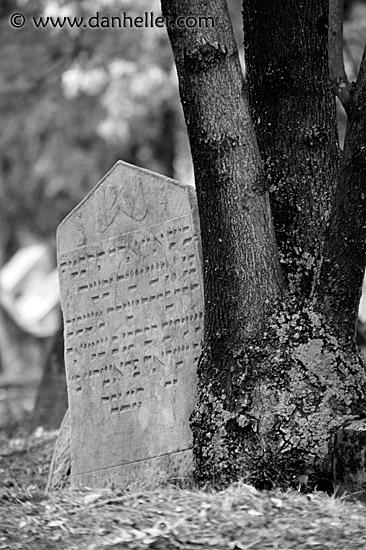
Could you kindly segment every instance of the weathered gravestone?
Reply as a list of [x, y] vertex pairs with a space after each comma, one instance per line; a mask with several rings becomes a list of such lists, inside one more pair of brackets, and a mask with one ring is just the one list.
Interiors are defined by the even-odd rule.
[[65, 352], [71, 428], [71, 480], [73, 485], [100, 486], [112, 485], [122, 486], [134, 479], [149, 478], [163, 475], [184, 476], [190, 471], [192, 458], [189, 417], [194, 405], [196, 389], [196, 364], [200, 354], [203, 331], [203, 301], [198, 218], [194, 189], [164, 177], [119, 161], [113, 168], [58, 228], [58, 261], [65, 332]]

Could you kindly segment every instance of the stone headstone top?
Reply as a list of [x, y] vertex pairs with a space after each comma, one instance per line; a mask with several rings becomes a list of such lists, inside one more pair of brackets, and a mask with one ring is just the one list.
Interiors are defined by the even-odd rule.
[[68, 386], [71, 434], [71, 468], [73, 484], [93, 486], [122, 485], [142, 476], [171, 475], [185, 475], [191, 467], [192, 436], [189, 427], [189, 416], [193, 408], [196, 394], [196, 364], [200, 354], [203, 331], [203, 300], [198, 219], [194, 188], [120, 161], [59, 226], [57, 240], [59, 273], [65, 332], [65, 357]]

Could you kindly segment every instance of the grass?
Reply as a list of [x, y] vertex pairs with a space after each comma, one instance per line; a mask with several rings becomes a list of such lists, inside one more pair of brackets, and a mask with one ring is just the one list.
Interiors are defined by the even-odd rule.
[[223, 549], [228, 550], [274, 550], [339, 549], [366, 550], [366, 508], [361, 502], [351, 502], [347, 496], [337, 498], [321, 493], [304, 495], [297, 492], [261, 492], [243, 483], [238, 483], [221, 492], [213, 492], [178, 488], [168, 484], [149, 490], [136, 486], [133, 490], [122, 492], [107, 490], [82, 490], [67, 489], [46, 495], [44, 491], [47, 479], [49, 463], [57, 433], [39, 431], [29, 437], [0, 438], [0, 549], [55, 550], [145, 549], [166, 550], [174, 549], [189, 550]]

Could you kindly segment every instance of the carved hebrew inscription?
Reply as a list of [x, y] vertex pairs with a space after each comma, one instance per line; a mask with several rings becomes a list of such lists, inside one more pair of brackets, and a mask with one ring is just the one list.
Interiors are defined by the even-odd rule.
[[[149, 209], [144, 197], [146, 190], [141, 187], [136, 206], [132, 204], [130, 197], [120, 204], [120, 211], [140, 222], [141, 228], [122, 234], [109, 234], [107, 229], [120, 214], [113, 192], [106, 200], [106, 191], [99, 189], [95, 241], [62, 252], [58, 257], [65, 329], [65, 351], [70, 409], [72, 418], [72, 472], [73, 476], [122, 466], [171, 453], [184, 452], [191, 447], [191, 434], [189, 428], [189, 415], [194, 405], [196, 378], [196, 364], [200, 353], [203, 334], [203, 313], [202, 278], [198, 247], [198, 239], [190, 210], [186, 214], [145, 227], [142, 222]], [[109, 213], [101, 223], [100, 206], [110, 200]], [[157, 197], [158, 207], [165, 206], [164, 199]]]

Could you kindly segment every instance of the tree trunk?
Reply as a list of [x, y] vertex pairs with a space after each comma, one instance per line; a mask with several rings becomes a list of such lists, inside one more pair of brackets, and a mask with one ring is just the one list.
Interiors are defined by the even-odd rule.
[[241, 358], [252, 339], [259, 338], [268, 314], [282, 294], [282, 283], [267, 191], [247, 102], [243, 91], [244, 85], [233, 33], [225, 1], [175, 1], [162, 0], [163, 14], [173, 19], [179, 16], [205, 16], [214, 18], [216, 28], [186, 29], [167, 26], [178, 72], [181, 98], [191, 146], [200, 216], [204, 273], [205, 305], [205, 323], [204, 346], [198, 369], [199, 381], [198, 401], [192, 420], [197, 480], [202, 481], [216, 479], [219, 483], [229, 481], [235, 472], [243, 471], [237, 460], [236, 449], [239, 439], [245, 445], [242, 435], [247, 432], [248, 418], [239, 414], [247, 399], [256, 366], [247, 364], [244, 369]]
[[325, 237], [325, 241], [323, 249], [323, 259], [314, 293], [328, 318], [332, 320], [333, 325], [338, 327], [340, 337], [344, 337], [346, 341], [352, 341], [355, 331], [355, 326], [361, 293], [366, 261], [366, 47], [365, 49], [357, 81], [351, 89], [346, 105], [348, 121], [341, 167], [338, 177], [331, 215]]
[[[335, 192], [339, 170], [340, 153], [337, 145], [335, 101], [331, 93], [328, 71], [328, 0], [313, 0], [304, 4], [289, 0], [283, 6], [286, 18], [273, 1], [245, 0], [243, 4], [245, 47], [250, 101], [260, 148], [270, 186], [276, 233], [281, 256], [281, 263], [288, 285], [286, 301], [268, 325], [277, 327], [269, 338], [266, 334], [261, 345], [273, 350], [263, 362], [253, 399], [253, 408], [262, 406], [266, 412], [267, 422], [259, 420], [264, 476], [273, 482], [288, 484], [291, 478], [312, 473], [314, 478], [332, 475], [332, 438], [334, 433], [351, 418], [363, 415], [365, 403], [365, 369], [353, 342], [358, 302], [348, 297], [358, 295], [362, 277], [354, 287], [355, 274], [349, 278], [349, 271], [337, 268], [349, 261], [350, 247], [337, 245], [347, 226], [354, 235], [357, 231], [349, 220], [356, 215], [359, 202], [344, 191], [342, 200], [349, 204], [348, 216], [330, 222], [336, 236], [333, 240], [333, 256], [329, 258], [330, 231], [327, 225], [331, 209], [339, 203], [339, 191]], [[356, 246], [353, 265], [359, 278], [364, 264], [360, 251]], [[342, 327], [347, 324], [350, 337], [346, 342]], [[340, 179], [351, 173], [343, 166]], [[272, 375], [266, 369], [272, 360]], [[347, 320], [346, 306], [350, 306], [350, 314]], [[336, 276], [329, 277], [330, 268]]]
[[[332, 280], [326, 277], [324, 267], [348, 262], [349, 254], [341, 246], [333, 248], [334, 253], [331, 261], [324, 261], [329, 235], [327, 228], [330, 211], [338, 201], [335, 190], [339, 173], [339, 151], [337, 145], [335, 103], [331, 93], [328, 70], [328, 0], [311, 1], [303, 5], [293, 0], [285, 1], [286, 18], [282, 17], [275, 2], [243, 1], [245, 47], [250, 99], [261, 151], [271, 187], [271, 194], [277, 238], [281, 254], [281, 262], [288, 284], [287, 304], [277, 317], [280, 322], [276, 355], [282, 363], [272, 393], [271, 409], [273, 436], [263, 438], [273, 450], [273, 462], [283, 474], [287, 463], [289, 471], [296, 475], [313, 472], [314, 476], [332, 475], [332, 438], [337, 429], [353, 417], [362, 416], [365, 403], [365, 369], [353, 342], [358, 303], [354, 299], [351, 305], [352, 313], [348, 319], [344, 308], [350, 294], [358, 294], [361, 281], [344, 295], [347, 272], [337, 269]], [[358, 202], [348, 198], [352, 204], [348, 216], [331, 224], [341, 234], [349, 223], [351, 212], [356, 215]], [[353, 318], [347, 330], [352, 337], [345, 341], [342, 326]], [[358, 254], [358, 272], [363, 271], [363, 260]], [[353, 282], [350, 276], [348, 286]], [[341, 286], [341, 292], [335, 292]]]
[[66, 378], [64, 359], [64, 349], [63, 326], [58, 331], [55, 337], [54, 342], [45, 362], [43, 376], [39, 387], [34, 410], [32, 423], [34, 428], [41, 426], [48, 430], [59, 429], [68, 406]]
[[277, 2], [269, 1], [244, 0], [243, 5], [245, 52], [250, 103], [260, 149], [270, 186], [270, 194], [277, 240], [281, 254], [281, 265], [288, 282], [290, 291], [295, 291], [305, 297], [310, 295], [315, 271], [319, 258], [321, 243], [329, 213], [338, 170], [339, 155], [335, 103], [328, 77], [328, 0], [311, 0], [302, 5], [296, 0], [284, 0], [280, 10]]
[[[200, 213], [204, 270], [205, 302], [205, 331], [203, 353], [198, 366], [199, 385], [198, 400], [192, 419], [197, 481], [221, 486], [240, 477], [260, 487], [287, 486], [304, 475], [322, 476], [331, 472], [330, 445], [333, 433], [349, 419], [362, 414], [365, 407], [366, 372], [353, 344], [345, 347], [337, 326], [328, 321], [313, 294], [321, 258], [321, 252], [339, 166], [334, 102], [328, 80], [327, 38], [328, 4], [325, 0], [302, 3], [287, 0], [279, 13], [277, 3], [251, 0], [243, 4], [249, 88], [252, 108], [265, 168], [265, 175], [261, 168], [225, 2], [162, 0], [163, 14], [172, 17], [201, 15], [214, 17], [215, 28], [194, 30], [168, 27], [178, 72], [180, 91], [192, 152]], [[276, 231], [287, 287], [284, 295], [273, 232], [265, 176], [272, 192]]]

